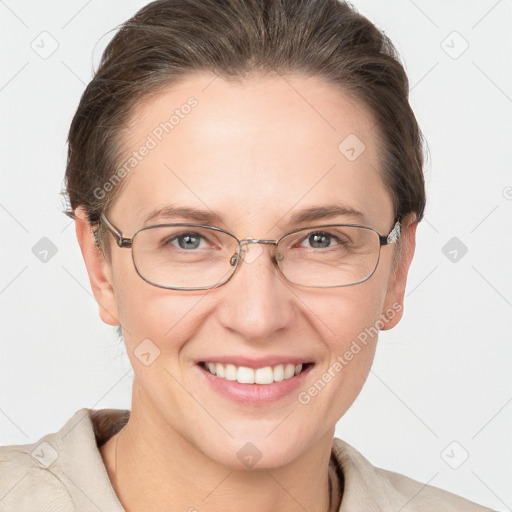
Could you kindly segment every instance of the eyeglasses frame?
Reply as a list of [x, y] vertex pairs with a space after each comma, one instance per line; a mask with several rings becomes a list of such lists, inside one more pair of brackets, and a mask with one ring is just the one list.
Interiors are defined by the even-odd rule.
[[275, 256], [272, 259], [283, 277], [289, 282], [298, 286], [314, 288], [330, 288], [352, 286], [366, 281], [371, 278], [377, 269], [380, 258], [380, 248], [397, 242], [401, 233], [401, 223], [399, 219], [396, 220], [393, 227], [387, 235], [383, 235], [373, 228], [357, 224], [327, 224], [318, 226], [297, 228], [284, 234], [276, 240], [260, 239], [255, 239], [249, 238], [241, 240], [231, 233], [221, 228], [213, 226], [190, 223], [168, 223], [145, 226], [139, 229], [130, 237], [124, 237], [121, 231], [110, 222], [106, 216], [102, 212], [100, 219], [108, 230], [114, 237], [119, 248], [128, 248], [133, 249], [133, 241], [138, 233], [145, 230], [166, 227], [189, 226], [194, 227], [203, 228], [224, 233], [230, 236], [238, 242], [238, 250], [230, 260], [230, 264], [235, 267], [233, 271], [228, 278], [212, 286], [187, 288], [166, 286], [155, 283], [142, 276], [136, 264], [132, 250], [132, 260], [137, 274], [147, 283], [160, 288], [167, 289], [185, 291], [205, 290], [217, 288], [225, 284], [234, 276], [243, 260], [241, 256], [242, 250], [244, 246], [252, 243], [268, 245], [275, 245], [276, 249], [281, 240], [297, 232], [302, 231], [331, 227], [339, 227], [341, 226], [363, 228], [374, 232], [379, 236], [379, 252], [376, 264], [372, 272], [365, 278], [354, 283], [339, 285], [316, 286], [299, 284], [292, 281], [284, 274]]

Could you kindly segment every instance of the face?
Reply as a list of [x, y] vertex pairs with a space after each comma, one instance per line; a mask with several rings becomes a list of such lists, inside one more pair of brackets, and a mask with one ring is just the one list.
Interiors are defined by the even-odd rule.
[[[94, 256], [91, 239], [78, 232], [92, 284], [104, 321], [121, 326], [135, 375], [132, 415], [137, 411], [150, 424], [181, 438], [193, 449], [226, 466], [242, 467], [239, 450], [250, 441], [260, 452], [259, 468], [285, 465], [327, 439], [330, 446], [336, 423], [357, 397], [370, 370], [377, 340], [375, 327], [389, 328], [398, 323], [409, 262], [412, 257], [415, 225], [405, 224], [402, 236], [410, 239], [396, 270], [392, 266], [394, 245], [382, 247], [378, 266], [371, 279], [353, 286], [334, 288], [306, 288], [289, 283], [272, 263], [272, 246], [250, 244], [245, 260], [230, 281], [218, 288], [198, 291], [177, 291], [154, 287], [138, 277], [129, 250], [119, 248], [112, 242], [109, 262]], [[147, 214], [169, 206], [198, 209], [219, 216], [214, 224], [240, 238], [276, 239], [295, 228], [338, 223], [358, 223], [388, 234], [394, 222], [391, 198], [381, 178], [380, 154], [374, 120], [364, 108], [337, 88], [318, 79], [299, 76], [253, 78], [235, 85], [213, 75], [203, 74], [194, 76], [139, 105], [128, 128], [126, 140], [127, 158], [135, 151], [146, 153], [129, 173], [107, 218], [128, 238], [144, 225], [175, 222], [205, 223], [189, 217], [158, 215], [146, 223]], [[242, 384], [210, 374], [200, 362], [235, 364], [254, 368], [303, 363], [304, 371], [289, 379], [269, 384]], [[348, 213], [293, 224], [291, 218], [300, 210], [337, 205], [360, 212], [361, 217]], [[364, 150], [357, 158], [338, 147], [349, 135], [364, 143]], [[172, 130], [162, 131], [162, 125], [177, 108]], [[137, 150], [149, 142], [148, 136], [157, 143], [146, 152]], [[192, 95], [197, 105], [183, 109]]]

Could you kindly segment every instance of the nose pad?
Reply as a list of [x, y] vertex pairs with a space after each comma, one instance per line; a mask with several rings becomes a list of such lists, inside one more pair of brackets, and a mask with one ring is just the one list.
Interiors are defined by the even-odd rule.
[[239, 261], [241, 258], [239, 251], [237, 251], [231, 256], [230, 261], [230, 265], [234, 267], [235, 266], [239, 263]]
[[[237, 266], [240, 262], [242, 260], [247, 263], [254, 263], [264, 251], [261, 243], [255, 242], [251, 242], [248, 244], [244, 244], [241, 250], [236, 252], [231, 256], [230, 261], [230, 266]], [[280, 254], [276, 253], [274, 247], [274, 254], [271, 255], [271, 260], [274, 265], [278, 267], [278, 261], [280, 261], [285, 257]], [[249, 245], [256, 246], [249, 252]], [[250, 240], [257, 240], [255, 239], [247, 238]]]
[[[250, 264], [257, 260], [261, 255], [263, 253], [263, 249], [262, 245], [256, 242], [251, 242], [243, 246], [243, 256], [244, 262]], [[245, 239], [250, 241], [256, 239], [250, 238]]]

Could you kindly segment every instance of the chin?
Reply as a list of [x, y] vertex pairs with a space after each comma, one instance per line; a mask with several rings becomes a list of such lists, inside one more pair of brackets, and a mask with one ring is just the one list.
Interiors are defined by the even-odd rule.
[[304, 432], [292, 432], [284, 430], [278, 435], [277, 431], [269, 434], [266, 428], [263, 434], [261, 429], [247, 426], [246, 435], [239, 437], [231, 437], [227, 434], [221, 439], [217, 438], [211, 439], [205, 446], [205, 438], [201, 439], [201, 445], [197, 446], [207, 457], [224, 466], [234, 470], [271, 469], [278, 468], [291, 463], [303, 454], [314, 441], [312, 436], [305, 437]]

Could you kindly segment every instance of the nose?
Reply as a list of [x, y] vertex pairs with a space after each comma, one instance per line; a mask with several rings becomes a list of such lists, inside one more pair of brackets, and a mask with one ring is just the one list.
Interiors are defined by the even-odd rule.
[[224, 295], [222, 302], [218, 309], [219, 320], [225, 328], [236, 332], [246, 340], [261, 340], [270, 338], [273, 333], [290, 325], [293, 318], [293, 294], [288, 284], [273, 261], [274, 246], [252, 243], [243, 246], [242, 260], [231, 279], [220, 289]]

